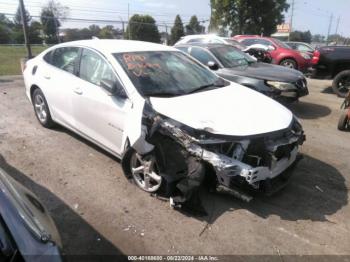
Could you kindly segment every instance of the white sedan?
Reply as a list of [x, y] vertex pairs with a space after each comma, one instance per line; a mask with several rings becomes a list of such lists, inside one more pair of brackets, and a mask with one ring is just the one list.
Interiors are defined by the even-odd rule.
[[195, 60], [174, 48], [145, 42], [117, 40], [99, 40], [95, 39], [65, 43], [50, 48], [26, 63], [24, 74], [26, 93], [33, 105], [36, 117], [43, 126], [50, 128], [57, 124], [64, 126], [96, 144], [121, 159], [124, 173], [142, 189], [148, 192], [162, 191], [175, 202], [184, 203], [191, 200], [206, 176], [213, 176], [215, 187], [233, 192], [235, 186], [244, 184], [256, 189], [270, 188], [271, 181], [283, 176], [286, 170], [297, 160], [298, 146], [304, 142], [304, 135], [301, 125], [289, 110], [266, 96], [234, 83], [223, 80]]

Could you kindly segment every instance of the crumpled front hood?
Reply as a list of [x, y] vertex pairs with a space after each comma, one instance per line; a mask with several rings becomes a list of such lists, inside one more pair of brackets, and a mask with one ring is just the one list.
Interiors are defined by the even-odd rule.
[[243, 66], [231, 68], [226, 68], [222, 69], [217, 73], [220, 75], [225, 75], [229, 76], [233, 74], [236, 75], [243, 76], [265, 80], [275, 81], [288, 82], [296, 82], [305, 77], [299, 71], [281, 66], [257, 62], [259, 63], [254, 63], [248, 66]]
[[150, 99], [154, 109], [158, 112], [166, 116], [193, 128], [200, 130], [206, 130], [214, 134], [228, 135], [233, 136], [247, 136], [263, 134], [288, 128], [293, 118], [293, 114], [283, 106], [275, 101], [255, 91], [232, 82], [229, 86], [208, 91], [196, 93], [188, 95], [170, 98], [158, 98], [154, 97]]

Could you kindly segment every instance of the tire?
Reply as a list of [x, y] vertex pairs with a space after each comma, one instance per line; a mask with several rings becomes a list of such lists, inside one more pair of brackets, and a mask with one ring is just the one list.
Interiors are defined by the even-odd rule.
[[345, 98], [348, 93], [349, 93], [350, 89], [350, 70], [345, 70], [336, 75], [336, 76], [333, 81], [332, 88], [335, 94], [336, 94], [340, 97]]
[[291, 59], [283, 59], [280, 63], [279, 65], [293, 69], [297, 69], [298, 65], [297, 67], [297, 62], [295, 60]]
[[32, 101], [35, 114], [40, 124], [46, 128], [50, 128], [54, 127], [55, 123], [52, 119], [46, 99], [42, 91], [38, 88], [36, 89], [35, 89], [32, 95]]
[[141, 189], [146, 192], [151, 193], [162, 192], [164, 188], [162, 187], [165, 183], [164, 179], [160, 176], [156, 158], [154, 153], [151, 153], [141, 158], [133, 148], [129, 148], [124, 155], [122, 162], [123, 170], [126, 177]]
[[349, 109], [345, 110], [344, 110], [341, 115], [338, 122], [338, 130], [343, 131], [347, 130], [349, 128], [350, 124], [349, 122], [350, 120], [348, 117], [348, 112], [347, 112]]

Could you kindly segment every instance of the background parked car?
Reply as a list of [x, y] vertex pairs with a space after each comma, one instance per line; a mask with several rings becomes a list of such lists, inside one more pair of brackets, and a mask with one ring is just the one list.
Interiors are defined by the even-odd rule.
[[61, 245], [60, 237], [53, 221], [45, 208], [34, 194], [10, 177], [4, 170], [0, 168], [0, 261], [57, 261], [61, 261], [60, 251]]
[[256, 44], [249, 46], [247, 46], [231, 38], [226, 37], [222, 37], [215, 35], [209, 34], [211, 35], [190, 35], [182, 37], [174, 46], [185, 44], [192, 44], [196, 43], [209, 44], [224, 44], [233, 46], [255, 58], [259, 61], [267, 63], [272, 63], [272, 58], [270, 54], [266, 45]]
[[291, 47], [277, 39], [272, 38], [268, 37], [250, 36], [242, 35], [238, 35], [232, 38], [238, 41], [243, 44], [247, 46], [258, 44], [268, 46], [270, 53], [272, 57], [272, 63], [275, 64], [280, 65], [294, 69], [297, 69], [302, 72], [306, 71], [309, 65], [311, 57], [310, 55], [294, 50]]
[[307, 54], [311, 57], [313, 56], [313, 53], [315, 50], [312, 46], [306, 43], [302, 42], [284, 42], [294, 50], [296, 50], [302, 53], [306, 53]]
[[333, 90], [338, 96], [343, 97], [347, 95], [350, 90], [350, 47], [342, 46], [324, 46], [326, 47], [321, 47], [314, 51], [314, 54], [311, 63], [312, 67], [308, 68], [312, 78], [323, 79], [334, 79], [332, 86]]
[[181, 38], [175, 45], [197, 43], [205, 43], [222, 44], [226, 44], [231, 45], [241, 50], [243, 50], [247, 48], [247, 46], [237, 41], [227, 37], [221, 37], [216, 35], [210, 34], [207, 35], [204, 34], [200, 35], [190, 35], [182, 37]]
[[247, 55], [243, 52], [229, 45], [215, 44], [188, 44], [175, 46], [180, 50], [186, 52], [211, 69], [217, 71], [217, 74], [226, 79], [241, 84], [278, 100], [291, 101], [299, 100], [297, 99], [308, 94], [307, 82], [302, 73], [296, 70], [274, 65], [254, 61]]

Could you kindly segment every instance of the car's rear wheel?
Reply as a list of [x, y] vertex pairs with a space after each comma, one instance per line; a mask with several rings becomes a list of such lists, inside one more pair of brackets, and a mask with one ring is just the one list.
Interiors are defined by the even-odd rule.
[[47, 128], [49, 128], [53, 127], [55, 123], [54, 122], [51, 117], [51, 116], [47, 102], [43, 93], [38, 87], [37, 89], [35, 89], [32, 95], [32, 101], [35, 113], [36, 116], [41, 125]]
[[341, 97], [345, 98], [348, 93], [349, 93], [350, 89], [350, 70], [346, 70], [341, 72], [334, 78], [332, 86], [333, 91], [340, 97]]
[[136, 185], [143, 190], [147, 192], [152, 193], [157, 192], [161, 187], [163, 180], [159, 173], [157, 162], [155, 156], [152, 154], [142, 157], [134, 150], [130, 158], [130, 172], [133, 179]]
[[295, 60], [291, 59], [285, 59], [281, 61], [280, 64], [282, 66], [293, 69], [297, 69], [297, 64]]
[[342, 131], [344, 131], [348, 129], [349, 129], [350, 125], [350, 120], [348, 116], [348, 109], [346, 110], [344, 110], [341, 115], [338, 122], [338, 129]]

